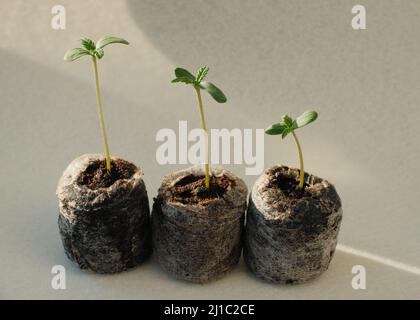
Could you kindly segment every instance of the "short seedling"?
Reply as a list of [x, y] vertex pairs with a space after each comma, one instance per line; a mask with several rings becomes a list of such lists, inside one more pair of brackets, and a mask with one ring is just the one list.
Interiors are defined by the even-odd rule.
[[110, 44], [116, 43], [128, 45], [129, 43], [125, 40], [117, 37], [105, 36], [100, 39], [96, 44], [90, 39], [86, 38], [81, 39], [82, 48], [75, 48], [68, 51], [64, 56], [64, 60], [69, 61], [73, 61], [83, 56], [87, 55], [92, 57], [94, 75], [95, 79], [96, 91], [99, 119], [101, 131], [102, 136], [105, 150], [106, 162], [106, 168], [108, 173], [112, 172], [111, 171], [111, 161], [108, 142], [105, 127], [104, 117], [102, 107], [102, 100], [100, 90], [98, 71], [97, 63], [97, 59], [101, 59], [104, 55], [104, 47]]
[[207, 81], [203, 81], [208, 72], [210, 68], [206, 67], [201, 67], [197, 72], [195, 76], [185, 69], [181, 68], [175, 68], [175, 74], [176, 78], [171, 83], [180, 83], [191, 84], [194, 88], [197, 95], [199, 108], [201, 117], [202, 127], [204, 131], [206, 136], [205, 173], [205, 185], [208, 190], [210, 187], [209, 162], [209, 156], [208, 135], [204, 113], [202, 100], [201, 93], [201, 89], [206, 91], [219, 103], [225, 103], [227, 100], [223, 92], [213, 84]]
[[290, 133], [292, 133], [298, 149], [300, 164], [299, 189], [302, 190], [304, 185], [304, 167], [303, 156], [301, 146], [296, 134], [295, 130], [303, 127], [317, 119], [317, 112], [313, 111], [306, 111], [301, 115], [294, 120], [290, 116], [286, 115], [282, 116], [281, 122], [272, 125], [265, 130], [266, 134], [273, 135], [282, 135], [282, 140]]

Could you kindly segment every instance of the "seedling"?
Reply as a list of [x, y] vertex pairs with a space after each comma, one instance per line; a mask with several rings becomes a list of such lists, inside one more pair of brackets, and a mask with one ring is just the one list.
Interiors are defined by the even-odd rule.
[[201, 92], [202, 89], [206, 91], [219, 103], [225, 103], [227, 99], [222, 91], [209, 81], [203, 81], [209, 70], [209, 67], [201, 67], [197, 72], [195, 76], [185, 69], [181, 68], [175, 68], [175, 74], [176, 78], [172, 80], [172, 83], [183, 83], [188, 84], [193, 86], [197, 94], [198, 102], [201, 118], [202, 127], [206, 135], [206, 139], [205, 148], [206, 152], [205, 157], [206, 160], [205, 165], [205, 185], [208, 190], [210, 187], [209, 162], [209, 152], [208, 141], [207, 137], [208, 135], [204, 113]]
[[109, 36], [105, 36], [100, 39], [96, 44], [91, 39], [85, 38], [81, 39], [82, 48], [75, 48], [68, 51], [67, 52], [64, 57], [64, 60], [69, 61], [73, 61], [78, 59], [83, 56], [91, 56], [92, 58], [96, 89], [97, 104], [98, 108], [99, 119], [102, 137], [105, 151], [106, 161], [106, 168], [108, 173], [112, 172], [111, 171], [111, 161], [107, 136], [106, 132], [103, 112], [102, 107], [102, 100], [100, 90], [98, 71], [97, 63], [97, 59], [101, 59], [104, 55], [104, 47], [110, 44], [116, 43], [128, 45], [129, 43], [125, 40], [120, 38]]
[[316, 120], [318, 115], [316, 111], [306, 111], [294, 120], [288, 115], [283, 115], [280, 123], [273, 124], [265, 130], [265, 133], [271, 135], [282, 135], [282, 140], [290, 133], [292, 133], [298, 149], [300, 164], [299, 189], [302, 190], [304, 185], [304, 164], [302, 151], [300, 143], [295, 132], [295, 130], [303, 127]]

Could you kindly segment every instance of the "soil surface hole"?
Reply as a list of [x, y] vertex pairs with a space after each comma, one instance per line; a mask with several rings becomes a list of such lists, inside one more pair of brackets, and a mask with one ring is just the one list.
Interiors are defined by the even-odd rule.
[[185, 204], [198, 204], [205, 205], [209, 200], [217, 198], [223, 198], [224, 194], [234, 185], [234, 181], [224, 175], [219, 177], [213, 176], [210, 177], [210, 187], [208, 190], [205, 186], [205, 176], [188, 175], [176, 183], [171, 189], [173, 200]]
[[274, 172], [269, 174], [269, 181], [268, 188], [277, 188], [281, 190], [286, 197], [298, 199], [306, 197], [311, 197], [311, 195], [306, 189], [309, 185], [306, 183], [304, 183], [303, 189], [299, 189], [299, 180], [292, 177], [288, 177], [283, 175], [279, 172]]
[[78, 179], [78, 184], [89, 188], [93, 190], [110, 187], [112, 185], [117, 181], [121, 179], [127, 179], [131, 178], [137, 169], [135, 165], [127, 161], [120, 159], [115, 161], [111, 160], [111, 171], [109, 174], [106, 169], [106, 163], [105, 159], [95, 161], [88, 165], [85, 171], [81, 173]]

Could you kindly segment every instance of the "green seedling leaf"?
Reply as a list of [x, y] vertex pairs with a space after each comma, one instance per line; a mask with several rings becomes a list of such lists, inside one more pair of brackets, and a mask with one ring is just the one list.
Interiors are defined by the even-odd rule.
[[129, 42], [126, 40], [121, 38], [110, 36], [104, 36], [98, 41], [96, 45], [96, 49], [101, 49], [106, 46], [110, 44], [114, 44], [115, 43], [129, 45]]
[[227, 100], [226, 96], [224, 94], [220, 89], [210, 82], [205, 81], [201, 81], [200, 83], [200, 87], [205, 90], [219, 103], [225, 103]]
[[293, 127], [293, 119], [289, 116], [287, 115], [283, 115], [282, 118], [281, 123], [285, 125], [288, 129], [289, 128]]
[[295, 121], [297, 126], [297, 128], [301, 128], [312, 122], [316, 120], [318, 115], [317, 112], [313, 111], [306, 111], [298, 117], [297, 117]]
[[188, 77], [178, 77], [174, 79], [170, 82], [174, 83], [178, 83], [193, 84], [194, 82], [194, 80], [192, 80]]
[[81, 57], [86, 55], [90, 55], [90, 52], [83, 48], [75, 48], [66, 52], [66, 53], [64, 56], [64, 60], [69, 61], [73, 61]]
[[285, 129], [282, 133], [282, 139], [284, 139], [289, 133], [293, 131], [294, 130], [292, 130], [289, 128], [285, 128]]
[[[283, 139], [290, 133], [297, 128], [295, 121], [289, 116], [287, 115], [283, 115], [280, 123], [272, 126], [275, 130], [275, 132], [280, 132], [276, 134], [281, 134]], [[281, 128], [281, 131], [278, 130]]]
[[89, 55], [95, 58], [100, 59], [104, 56], [104, 52], [103, 47], [109, 44], [114, 43], [129, 44], [127, 41], [121, 38], [107, 36], [100, 39], [96, 46], [94, 41], [88, 38], [83, 38], [80, 40], [83, 48], [75, 48], [68, 51], [64, 56], [64, 60], [69, 61], [73, 61], [85, 55]]
[[178, 83], [193, 84], [196, 89], [202, 89], [208, 92], [217, 102], [222, 103], [226, 102], [227, 98], [221, 90], [213, 84], [207, 81], [203, 81], [204, 77], [208, 74], [209, 68], [207, 67], [201, 67], [197, 72], [196, 77], [187, 70], [183, 68], [175, 68], [175, 74], [176, 78], [172, 80], [172, 83]]
[[104, 55], [104, 50], [99, 48], [94, 51], [94, 55], [99, 59], [101, 59]]
[[210, 69], [206, 66], [201, 68], [197, 71], [197, 74], [195, 78], [196, 79], [196, 83], [198, 84], [202, 82], [207, 74], [209, 70]]
[[175, 76], [178, 78], [188, 78], [193, 82], [195, 82], [196, 78], [195, 80], [194, 74], [193, 76], [188, 70], [181, 68], [176, 68], [175, 71]]
[[271, 135], [278, 135], [283, 133], [285, 129], [285, 126], [279, 123], [277, 123], [272, 125], [265, 130], [265, 133]]
[[90, 40], [92, 39], [86, 38], [82, 38], [81, 41], [82, 46], [87, 50], [90, 51], [94, 51], [96, 49], [96, 45], [95, 45], [94, 41]]

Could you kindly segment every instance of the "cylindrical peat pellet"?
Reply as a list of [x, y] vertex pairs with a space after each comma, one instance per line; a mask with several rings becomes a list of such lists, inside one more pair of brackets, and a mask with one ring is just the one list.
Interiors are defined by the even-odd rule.
[[132, 163], [119, 158], [113, 157], [111, 174], [106, 174], [105, 160], [103, 156], [94, 154], [85, 154], [73, 160], [64, 172], [58, 184], [57, 190], [60, 212], [58, 221], [59, 229], [66, 255], [83, 269], [89, 269], [99, 273], [113, 273], [122, 271], [137, 265], [147, 258], [151, 251], [151, 235], [150, 212], [147, 194], [144, 182], [142, 178], [143, 171]]
[[154, 251], [158, 261], [162, 268], [179, 279], [200, 283], [207, 282], [221, 277], [232, 269], [238, 263], [242, 249], [242, 235], [247, 198], [247, 188], [244, 182], [232, 173], [222, 168], [213, 168], [210, 182], [210, 191], [205, 188], [204, 172], [200, 166], [174, 172], [164, 177], [152, 210]]
[[244, 255], [245, 262], [249, 269], [258, 277], [273, 283], [299, 283], [307, 281], [318, 276], [327, 269], [334, 253], [337, 242], [337, 238], [342, 218], [342, 210], [341, 201], [333, 185], [327, 181], [312, 175], [305, 174], [305, 187], [303, 193], [297, 190], [299, 170], [285, 166], [277, 165], [266, 170], [257, 180], [253, 187], [249, 201], [245, 234]]

